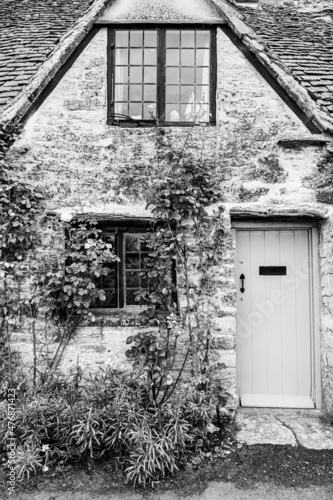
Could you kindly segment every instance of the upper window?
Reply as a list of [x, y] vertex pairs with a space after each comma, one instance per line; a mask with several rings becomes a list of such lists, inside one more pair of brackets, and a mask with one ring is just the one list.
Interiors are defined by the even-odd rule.
[[109, 76], [108, 123], [129, 126], [149, 126], [158, 123], [162, 125], [190, 125], [194, 123], [215, 123], [216, 62], [215, 47], [215, 29], [172, 28], [142, 29], [109, 29], [109, 63], [108, 70]]

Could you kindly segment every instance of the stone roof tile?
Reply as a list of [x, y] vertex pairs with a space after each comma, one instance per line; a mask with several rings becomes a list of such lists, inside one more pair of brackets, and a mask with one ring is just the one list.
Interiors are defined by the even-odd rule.
[[294, 5], [285, 5], [263, 4], [261, 9], [252, 9], [245, 7], [238, 7], [238, 11], [242, 14], [244, 22], [256, 32], [267, 46], [287, 68], [291, 74], [309, 93], [319, 107], [333, 118], [333, 95], [332, 91], [333, 79], [333, 8], [327, 8], [323, 10], [301, 11]]
[[[77, 20], [81, 18], [92, 3], [92, 0], [0, 0], [0, 17], [1, 21], [0, 38], [0, 110], [21, 91], [55, 47], [61, 38]], [[9, 85], [12, 80], [13, 84]]]
[[[263, 10], [237, 7], [244, 22], [240, 23], [238, 18], [233, 20], [233, 27], [236, 33], [244, 39], [249, 38], [250, 45], [258, 45], [257, 50], [262, 51], [266, 46], [272, 59], [276, 77], [279, 76], [282, 65], [286, 68], [289, 78], [301, 85], [310, 102], [333, 120], [333, 9], [329, 8], [319, 12], [301, 12], [295, 7], [287, 5], [276, 5], [272, 3], [261, 6]], [[8, 103], [22, 91], [32, 80], [45, 61], [51, 59], [57, 46], [61, 46], [72, 26], [83, 17], [90, 5], [102, 4], [102, 0], [0, 0], [0, 17], [3, 21], [0, 32], [0, 111], [7, 109]], [[251, 37], [252, 29], [258, 36], [259, 44]], [[29, 106], [25, 101], [24, 106]]]

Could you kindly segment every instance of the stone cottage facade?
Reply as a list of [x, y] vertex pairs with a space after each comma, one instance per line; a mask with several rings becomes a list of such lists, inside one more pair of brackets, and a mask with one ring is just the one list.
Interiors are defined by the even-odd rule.
[[[0, 9], [8, 21], [0, 37], [0, 123], [23, 121], [23, 132], [7, 154], [7, 162], [38, 182], [47, 194], [47, 209], [62, 221], [83, 213], [116, 227], [150, 223], [151, 216], [142, 193], [130, 181], [130, 173], [139, 170], [149, 175], [161, 148], [181, 149], [197, 114], [201, 125], [194, 124], [187, 146], [194, 155], [203, 153], [204, 162], [210, 162], [220, 179], [221, 197], [215, 208], [221, 211], [225, 230], [223, 253], [215, 274], [213, 301], [215, 305], [214, 332], [218, 371], [215, 376], [221, 403], [232, 410], [239, 405], [255, 407], [333, 408], [333, 195], [332, 187], [333, 145], [333, 14], [332, 10], [313, 10], [278, 2], [247, 2], [198, 0], [186, 2], [160, 0], [153, 3], [131, 0], [76, 2], [24, 2], [14, 15], [15, 0], [0, 3]], [[139, 314], [141, 310], [126, 298], [95, 310], [96, 324], [82, 325], [64, 351], [61, 367], [65, 372], [79, 360], [92, 372], [109, 360], [125, 363], [126, 338], [146, 326]], [[31, 362], [31, 346], [23, 329], [14, 338], [26, 366]], [[31, 26], [23, 31], [22, 24], [30, 14]], [[197, 275], [194, 269], [191, 286], [196, 290]]]

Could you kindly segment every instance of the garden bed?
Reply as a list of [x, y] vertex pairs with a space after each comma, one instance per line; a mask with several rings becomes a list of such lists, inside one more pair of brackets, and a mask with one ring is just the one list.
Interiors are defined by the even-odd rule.
[[[225, 451], [231, 451], [224, 456], [211, 455], [206, 457], [199, 463], [189, 463], [176, 475], [158, 483], [153, 483], [153, 490], [162, 492], [169, 490], [175, 491], [185, 496], [190, 494], [202, 492], [210, 481], [232, 482], [239, 488], [244, 489], [253, 488], [262, 483], [269, 483], [283, 487], [333, 486], [333, 450], [320, 451], [308, 450], [299, 447], [266, 445], [244, 446], [240, 448], [225, 441]], [[64, 467], [58, 467], [45, 473], [36, 476], [17, 484], [16, 492], [21, 493], [35, 493], [44, 491], [45, 495], [54, 493], [88, 491], [96, 498], [97, 494], [114, 493], [125, 493], [131, 491], [132, 487], [124, 484], [122, 473], [115, 466], [115, 462], [104, 460], [93, 465], [88, 463], [76, 464]], [[5, 477], [2, 475], [1, 485]], [[152, 491], [150, 486], [146, 491]]]

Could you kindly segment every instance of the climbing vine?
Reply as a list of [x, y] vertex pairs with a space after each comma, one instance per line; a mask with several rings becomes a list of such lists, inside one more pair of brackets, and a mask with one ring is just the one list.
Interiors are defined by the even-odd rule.
[[[134, 360], [134, 367], [145, 372], [151, 401], [155, 405], [163, 405], [172, 395], [177, 385], [188, 371], [200, 388], [207, 390], [209, 386], [209, 371], [212, 365], [212, 320], [214, 316], [214, 268], [217, 264], [223, 241], [223, 215], [218, 207], [209, 216], [206, 209], [220, 201], [220, 179], [214, 164], [205, 158], [205, 130], [202, 126], [202, 142], [194, 151], [189, 146], [194, 129], [189, 131], [182, 146], [177, 149], [168, 142], [162, 129], [156, 128], [156, 158], [148, 180], [144, 172], [132, 170], [131, 175], [133, 185], [140, 189], [152, 214], [151, 236], [146, 243], [150, 250], [146, 264], [150, 290], [140, 290], [137, 299], [146, 301], [148, 309], [143, 313], [159, 325], [158, 332], [139, 333], [127, 340], [133, 346], [127, 352], [127, 356]], [[1, 333], [7, 347], [10, 346], [10, 336], [24, 319], [29, 328], [33, 346], [33, 384], [35, 388], [46, 378], [39, 368], [43, 363], [50, 369], [57, 368], [67, 344], [84, 318], [92, 316], [88, 309], [97, 300], [105, 300], [105, 293], [97, 284], [97, 278], [110, 272], [110, 264], [118, 260], [110, 244], [104, 241], [96, 220], [81, 218], [71, 221], [60, 221], [45, 212], [43, 196], [36, 186], [3, 167], [1, 172], [3, 209], [1, 251], [1, 285], [5, 291], [2, 296]], [[51, 354], [48, 350], [48, 339], [44, 353], [37, 350], [38, 338], [43, 328], [57, 341], [57, 350]], [[124, 192], [130, 193], [131, 187], [123, 185]], [[49, 232], [56, 236], [51, 241], [47, 236]]]
[[[185, 371], [189, 371], [192, 379], [197, 381], [198, 387], [207, 391], [209, 384], [209, 371], [212, 366], [211, 352], [212, 344], [212, 321], [215, 316], [214, 304], [211, 298], [214, 293], [214, 268], [217, 264], [222, 250], [224, 228], [223, 216], [216, 205], [215, 212], [208, 216], [207, 209], [221, 199], [219, 180], [212, 162], [206, 162], [204, 156], [191, 154], [186, 146], [192, 132], [191, 130], [181, 150], [176, 152], [172, 147], [158, 151], [155, 166], [151, 165], [152, 174], [147, 184], [147, 177], [136, 173], [134, 185], [146, 190], [147, 205], [153, 215], [152, 236], [148, 241], [151, 251], [147, 259], [148, 277], [151, 284], [150, 291], [143, 291], [137, 295], [140, 299], [144, 298], [149, 306], [146, 314], [157, 317], [160, 326], [159, 333], [140, 333], [128, 339], [128, 343], [133, 345], [127, 352], [128, 357], [135, 360], [136, 365], [146, 372], [148, 388], [154, 405], [163, 405], [172, 395]], [[165, 159], [163, 154], [167, 155], [167, 168], [163, 168], [163, 176], [159, 175], [160, 165]], [[177, 270], [177, 285], [172, 273], [173, 265]], [[180, 368], [174, 368], [180, 364]]]
[[33, 185], [26, 182], [20, 174], [9, 169], [5, 161], [5, 154], [19, 133], [19, 127], [10, 124], [0, 127], [0, 259], [0, 287], [1, 291], [0, 298], [0, 375], [3, 381], [6, 377], [13, 378], [13, 370], [18, 362], [18, 354], [12, 351], [10, 339], [12, 331], [19, 325], [20, 316], [21, 284], [24, 278], [23, 262], [34, 243], [38, 216], [41, 211], [41, 205], [42, 195]]
[[[178, 150], [163, 142], [163, 130], [156, 128], [156, 159], [148, 179], [143, 171], [132, 169], [131, 180], [145, 200], [152, 214], [152, 220], [149, 237], [145, 238], [149, 252], [142, 272], [147, 274], [149, 287], [136, 293], [138, 300], [146, 302], [147, 306], [143, 313], [150, 321], [151, 331], [142, 330], [127, 339], [127, 355], [133, 362], [133, 370], [130, 374], [108, 369], [80, 387], [83, 374], [78, 365], [74, 374], [58, 380], [56, 371], [68, 343], [83, 320], [91, 318], [90, 307], [97, 301], [105, 301], [105, 292], [98, 286], [99, 278], [107, 276], [118, 259], [111, 244], [105, 240], [96, 220], [81, 216], [68, 221], [46, 211], [47, 204], [37, 186], [4, 167], [1, 171], [2, 216], [0, 220], [2, 232], [0, 260], [1, 264], [0, 285], [3, 291], [1, 306], [1, 341], [8, 352], [9, 378], [3, 369], [1, 392], [5, 396], [9, 385], [15, 387], [11, 337], [24, 322], [24, 335], [30, 335], [33, 350], [32, 387], [18, 394], [18, 477], [23, 478], [43, 466], [43, 470], [56, 463], [88, 456], [92, 459], [111, 452], [119, 457], [129, 482], [145, 485], [173, 473], [185, 462], [188, 453], [201, 453], [208, 433], [218, 430], [212, 423], [210, 412], [210, 372], [213, 364], [212, 323], [216, 315], [214, 308], [215, 273], [223, 247], [224, 234], [223, 213], [216, 203], [220, 200], [220, 179], [214, 164], [205, 158], [205, 133], [199, 151], [190, 151], [189, 142], [193, 131], [190, 130], [182, 147]], [[5, 449], [7, 426], [0, 433], [0, 449]], [[124, 195], [129, 194], [130, 186], [122, 185]], [[43, 333], [48, 336], [44, 344], [40, 338]], [[191, 382], [185, 386], [181, 382], [187, 378]], [[54, 417], [55, 407], [57, 411], [56, 424]]]
[[[23, 174], [10, 170], [3, 158], [0, 162], [0, 273], [0, 356], [1, 360], [0, 373], [2, 388], [5, 392], [9, 382], [13, 388], [13, 375], [18, 363], [18, 357], [11, 347], [11, 337], [24, 321], [30, 331], [33, 348], [33, 384], [36, 388], [38, 378], [38, 364], [41, 353], [37, 351], [37, 340], [38, 332], [46, 328], [53, 330], [53, 337], [58, 340], [58, 349], [50, 359], [47, 352], [45, 362], [52, 368], [56, 368], [66, 344], [84, 317], [89, 315], [89, 308], [97, 299], [101, 300], [105, 299], [105, 292], [97, 286], [97, 278], [110, 272], [105, 262], [112, 263], [117, 259], [110, 244], [102, 240], [96, 221], [76, 218], [75, 222], [54, 221], [54, 216], [46, 214], [43, 195], [35, 184], [26, 180]], [[20, 130], [12, 125], [0, 134], [0, 145], [4, 154]], [[50, 242], [45, 236], [49, 226], [58, 237]]]

